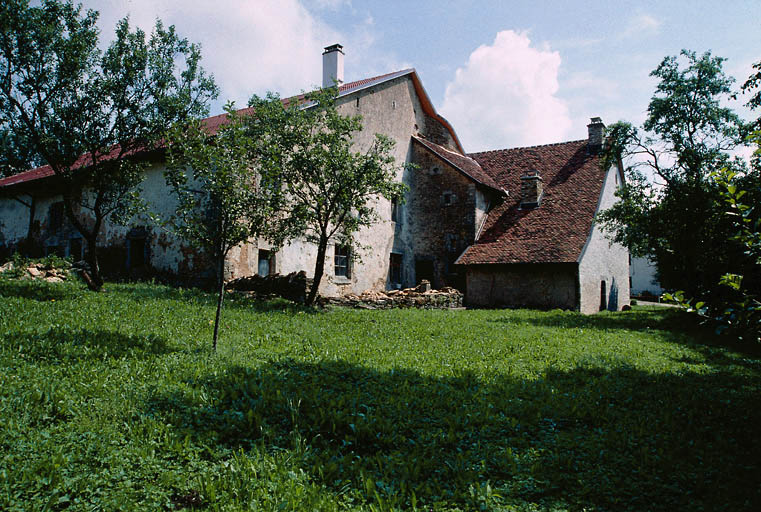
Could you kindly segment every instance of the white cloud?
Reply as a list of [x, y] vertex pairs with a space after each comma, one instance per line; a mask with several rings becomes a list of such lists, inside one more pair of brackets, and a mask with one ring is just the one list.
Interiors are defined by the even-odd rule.
[[351, 8], [351, 0], [229, 0], [222, 2], [198, 0], [83, 0], [85, 6], [100, 11], [101, 41], [112, 41], [116, 22], [129, 13], [132, 27], [137, 26], [149, 33], [158, 17], [167, 25], [175, 24], [179, 35], [202, 45], [202, 66], [213, 75], [221, 90], [219, 99], [211, 108], [211, 114], [220, 113], [226, 100], [234, 100], [238, 106], [245, 106], [252, 93], [262, 95], [269, 90], [288, 96], [321, 85], [322, 52], [324, 47], [336, 43], [344, 44], [346, 81], [350, 81], [409, 67], [408, 63], [400, 61], [375, 45], [377, 29], [371, 15], [351, 25], [346, 31], [332, 28], [306, 6], [325, 9]]
[[492, 45], [482, 45], [471, 53], [467, 63], [456, 71], [454, 80], [448, 83], [441, 112], [454, 126], [467, 151], [475, 151], [565, 141], [571, 124], [567, 104], [557, 97], [558, 87], [558, 74], [561, 62], [560, 54], [545, 47], [539, 49], [532, 47], [527, 33], [509, 30], [498, 33]]
[[242, 107], [253, 93], [262, 94], [269, 90], [277, 91], [284, 95], [294, 94], [321, 83], [321, 55], [323, 47], [336, 42], [344, 42], [347, 38], [315, 17], [297, 0], [258, 1], [230, 0], [223, 2], [210, 2], [206, 0], [186, 0], [182, 2], [171, 0], [86, 0], [85, 5], [101, 11], [102, 40], [111, 41], [116, 21], [129, 13], [131, 23], [150, 33], [156, 18], [161, 18], [165, 25], [175, 24], [181, 36], [202, 45], [203, 67], [214, 75], [217, 83], [221, 87], [220, 105], [229, 98]]
[[646, 35], [658, 33], [662, 24], [662, 22], [651, 16], [646, 14], [639, 14], [631, 19], [627, 26], [621, 34], [621, 38], [626, 38], [636, 36]]

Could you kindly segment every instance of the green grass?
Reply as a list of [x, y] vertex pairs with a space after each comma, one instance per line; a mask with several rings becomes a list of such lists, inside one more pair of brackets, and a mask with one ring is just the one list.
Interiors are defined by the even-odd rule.
[[0, 510], [9, 510], [331, 510], [761, 510], [761, 445], [757, 431], [761, 421], [761, 358], [722, 348], [678, 310], [656, 309], [583, 316], [574, 313], [525, 311], [312, 310], [280, 302], [259, 303], [236, 297], [225, 304], [218, 354], [210, 353], [214, 298], [201, 292], [144, 284], [107, 285], [105, 293], [91, 294], [75, 283], [57, 285], [0, 279]]

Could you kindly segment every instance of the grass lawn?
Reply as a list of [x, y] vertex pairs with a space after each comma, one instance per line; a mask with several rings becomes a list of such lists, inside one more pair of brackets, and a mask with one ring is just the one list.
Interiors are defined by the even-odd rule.
[[0, 279], [0, 510], [433, 510], [667, 510], [761, 510], [761, 358], [717, 347], [710, 335], [690, 327], [691, 319], [669, 308], [583, 316], [569, 312], [501, 311], [344, 310], [314, 311], [279, 302], [259, 303], [236, 297], [225, 306], [218, 354], [210, 352], [214, 297], [195, 290], [181, 290], [147, 284], [107, 284], [105, 293], [93, 294], [74, 283], [56, 285]]

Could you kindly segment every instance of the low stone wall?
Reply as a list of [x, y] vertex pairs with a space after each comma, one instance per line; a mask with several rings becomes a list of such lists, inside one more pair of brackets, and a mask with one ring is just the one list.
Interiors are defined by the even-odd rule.
[[441, 309], [460, 308], [463, 304], [463, 294], [454, 288], [445, 288], [438, 290], [422, 290], [418, 287], [401, 290], [394, 290], [382, 292], [369, 291], [359, 295], [352, 294], [341, 297], [328, 297], [320, 298], [320, 305], [336, 305], [364, 309], [418, 308], [423, 309]]
[[312, 285], [313, 280], [307, 277], [305, 271], [295, 272], [286, 275], [274, 274], [266, 276], [254, 275], [240, 278], [229, 281], [226, 285], [226, 289], [231, 291], [254, 292], [258, 295], [268, 296], [269, 295], [275, 295], [299, 303], [304, 303], [308, 292]]

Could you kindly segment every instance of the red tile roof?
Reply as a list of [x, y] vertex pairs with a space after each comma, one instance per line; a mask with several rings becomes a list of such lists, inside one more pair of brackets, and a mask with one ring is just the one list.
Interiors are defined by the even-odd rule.
[[493, 189], [502, 192], [502, 189], [492, 177], [484, 171], [478, 163], [472, 158], [431, 142], [421, 137], [413, 136], [414, 140], [423, 146], [456, 169], [477, 183]]
[[[389, 80], [415, 72], [413, 68], [385, 74], [344, 84], [339, 87], [339, 97], [354, 92], [359, 89], [372, 86]], [[0, 188], [33, 181], [53, 176], [54, 172], [48, 164], [41, 167], [0, 179]], [[204, 125], [209, 129], [211, 133], [215, 133], [227, 120], [227, 114], [223, 113], [203, 120]], [[88, 165], [91, 161], [90, 156], [82, 155], [71, 168], [76, 169]], [[283, 103], [287, 105], [292, 100], [303, 101], [304, 94], [282, 99]], [[244, 108], [237, 111], [243, 114], [252, 113], [252, 108]], [[119, 147], [115, 146], [110, 153], [114, 155], [118, 153]]]
[[[488, 214], [486, 221], [477, 241], [464, 252], [457, 261], [458, 264], [554, 263], [563, 262], [577, 262], [590, 233], [605, 175], [598, 156], [588, 154], [586, 140], [556, 144], [476, 153], [469, 155], [503, 188], [509, 190], [509, 196], [497, 203]], [[537, 170], [543, 181], [543, 196], [539, 207], [520, 209], [520, 177], [530, 170]]]

